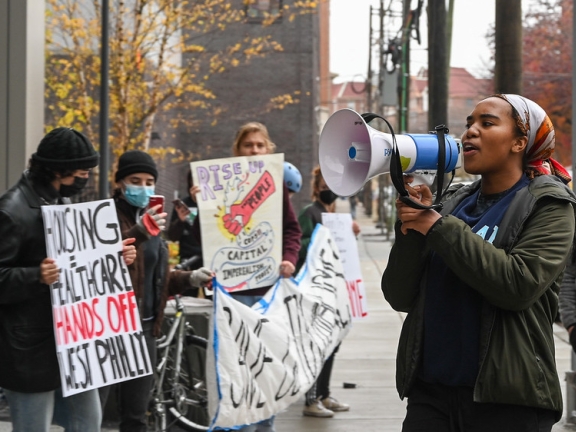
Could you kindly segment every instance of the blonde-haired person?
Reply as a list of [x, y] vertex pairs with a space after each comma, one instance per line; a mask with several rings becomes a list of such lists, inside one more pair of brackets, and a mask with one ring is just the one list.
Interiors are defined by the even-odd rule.
[[[290, 277], [294, 274], [300, 248], [301, 231], [289, 197], [289, 190], [283, 181], [283, 204], [282, 209], [283, 213], [282, 226], [282, 260], [280, 264], [280, 277]], [[255, 156], [275, 153], [276, 146], [271, 140], [266, 126], [258, 122], [249, 122], [238, 128], [232, 148], [233, 156]], [[237, 292], [231, 294], [233, 298], [248, 306], [255, 305], [266, 293], [271, 287], [264, 287]], [[241, 428], [241, 432], [274, 432], [274, 417], [258, 423]], [[193, 223], [193, 231], [197, 239], [201, 242], [199, 216]]]
[[[319, 165], [312, 170], [311, 186], [313, 202], [301, 211], [298, 218], [302, 232], [301, 246], [297, 268], [299, 270], [305, 262], [312, 235], [316, 225], [322, 223], [322, 213], [335, 213], [337, 195], [329, 189], [323, 177]], [[349, 405], [338, 401], [330, 395], [330, 379], [335, 355], [340, 347], [338, 346], [325, 362], [315, 384], [309, 390], [306, 395], [303, 414], [307, 416], [320, 417], [332, 417], [335, 412], [349, 411]], [[355, 235], [359, 235], [360, 229], [357, 223], [353, 220], [352, 229]]]
[[258, 122], [250, 122], [241, 126], [236, 133], [232, 148], [232, 152], [234, 156], [247, 156], [263, 154], [271, 154], [275, 152], [276, 146], [271, 140], [266, 126]]

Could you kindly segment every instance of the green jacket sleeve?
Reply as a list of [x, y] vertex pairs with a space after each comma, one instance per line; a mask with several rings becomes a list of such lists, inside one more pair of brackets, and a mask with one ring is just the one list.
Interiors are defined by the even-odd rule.
[[304, 261], [307, 254], [307, 250], [311, 240], [311, 237], [315, 227], [315, 224], [312, 219], [308, 215], [305, 208], [298, 216], [298, 220], [302, 232], [301, 243], [299, 254], [299, 261]]
[[407, 312], [411, 310], [420, 289], [420, 283], [427, 259], [426, 258], [425, 236], [415, 231], [411, 230], [405, 235], [401, 232], [401, 222], [397, 221], [395, 227], [395, 241], [390, 253], [387, 266], [382, 277], [381, 286], [384, 296], [393, 308], [398, 311]]
[[445, 216], [432, 228], [426, 237], [426, 245], [442, 257], [449, 268], [463, 281], [482, 295], [488, 302], [501, 309], [517, 311], [526, 309], [538, 300], [542, 295], [558, 278], [563, 271], [571, 249], [575, 227], [574, 212], [572, 205], [566, 201], [554, 200], [542, 200], [526, 221], [512, 249], [508, 252], [492, 245], [473, 232], [464, 222], [453, 216]]

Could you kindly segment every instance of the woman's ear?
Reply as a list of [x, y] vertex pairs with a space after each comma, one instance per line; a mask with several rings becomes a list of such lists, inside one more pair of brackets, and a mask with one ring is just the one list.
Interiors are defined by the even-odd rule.
[[512, 150], [512, 151], [516, 153], [520, 153], [524, 152], [527, 146], [527, 142], [528, 140], [527, 136], [517, 137], [513, 145]]

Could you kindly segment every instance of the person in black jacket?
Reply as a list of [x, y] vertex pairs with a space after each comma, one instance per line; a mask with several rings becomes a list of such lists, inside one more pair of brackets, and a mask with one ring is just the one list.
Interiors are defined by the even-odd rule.
[[[194, 219], [197, 215], [198, 211], [197, 204], [193, 197], [193, 189], [192, 176], [189, 169], [187, 176], [188, 191], [189, 195], [181, 200], [184, 206], [175, 205], [171, 215], [169, 227], [167, 233], [169, 239], [175, 242], [179, 242], [180, 262], [183, 262], [194, 256], [199, 256], [201, 261], [202, 254], [202, 249], [200, 244], [192, 232], [192, 226]], [[202, 265], [200, 260], [197, 267]]]
[[9, 402], [14, 432], [48, 432], [53, 419], [67, 431], [95, 432], [100, 430], [101, 413], [97, 390], [90, 390], [63, 399], [53, 326], [50, 284], [58, 281], [59, 271], [54, 260], [47, 257], [44, 227], [40, 206], [69, 203], [67, 198], [81, 191], [88, 179], [90, 170], [98, 164], [99, 156], [88, 139], [79, 132], [69, 128], [56, 128], [44, 137], [29, 162], [29, 168], [15, 185], [0, 197], [0, 309], [0, 383]]
[[[115, 178], [118, 187], [113, 196], [123, 238], [134, 238], [137, 252], [136, 260], [128, 268], [138, 306], [142, 328], [151, 363], [156, 365], [156, 338], [160, 333], [166, 302], [169, 295], [173, 295], [195, 287], [210, 286], [213, 275], [208, 269], [202, 268], [192, 271], [169, 270], [168, 249], [160, 234], [164, 228], [166, 213], [158, 211], [160, 206], [148, 208], [150, 196], [154, 194], [158, 174], [155, 162], [149, 154], [138, 150], [130, 150], [120, 156]], [[111, 387], [116, 389], [120, 412], [120, 432], [146, 432], [146, 413], [154, 380], [154, 375], [147, 375], [110, 386], [100, 388], [101, 404], [105, 407]]]

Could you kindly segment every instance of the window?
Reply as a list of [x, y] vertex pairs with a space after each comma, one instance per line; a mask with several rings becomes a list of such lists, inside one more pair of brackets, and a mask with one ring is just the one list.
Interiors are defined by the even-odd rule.
[[246, 13], [249, 22], [260, 22], [265, 19], [272, 18], [276, 20], [281, 17], [282, 9], [282, 0], [246, 0]]

